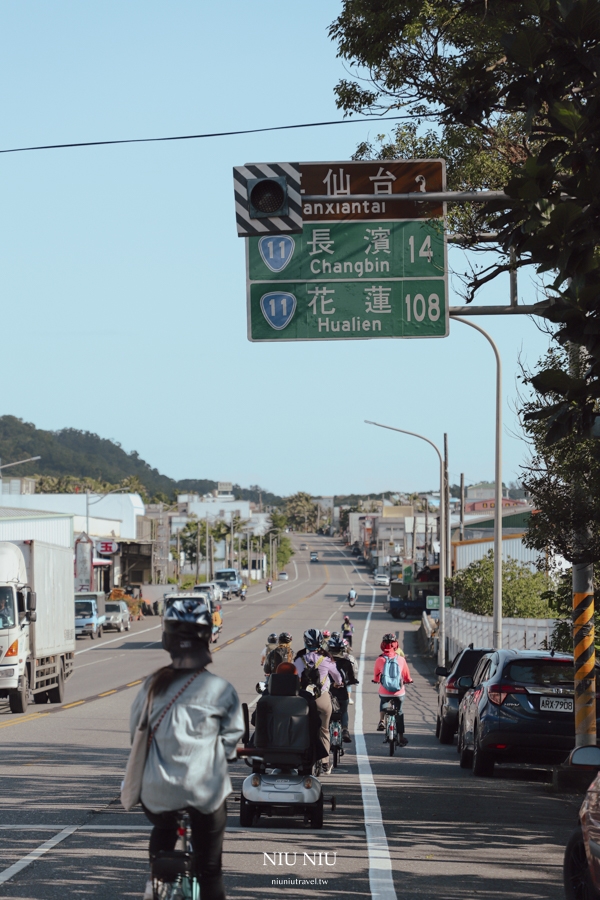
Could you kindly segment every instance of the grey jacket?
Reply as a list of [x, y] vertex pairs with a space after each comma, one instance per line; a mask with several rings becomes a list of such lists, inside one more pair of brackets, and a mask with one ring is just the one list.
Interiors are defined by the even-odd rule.
[[[235, 758], [235, 748], [244, 731], [240, 701], [233, 686], [224, 679], [205, 670], [192, 683], [170, 708], [158, 728], [150, 746], [144, 772], [141, 796], [142, 803], [152, 812], [158, 813], [192, 807], [206, 814], [217, 810], [232, 790], [227, 761]], [[190, 677], [190, 670], [182, 671], [166, 692], [154, 698], [150, 720], [151, 727], [155, 726], [164, 708]], [[147, 678], [132, 705], [130, 723], [132, 739], [139, 721], [149, 685]]]

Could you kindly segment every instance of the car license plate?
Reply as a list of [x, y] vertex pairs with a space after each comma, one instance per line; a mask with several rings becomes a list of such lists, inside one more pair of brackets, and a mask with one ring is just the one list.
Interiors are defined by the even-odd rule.
[[540, 711], [549, 711], [568, 712], [572, 713], [574, 708], [573, 703], [573, 699], [559, 698], [544, 696], [540, 698]]

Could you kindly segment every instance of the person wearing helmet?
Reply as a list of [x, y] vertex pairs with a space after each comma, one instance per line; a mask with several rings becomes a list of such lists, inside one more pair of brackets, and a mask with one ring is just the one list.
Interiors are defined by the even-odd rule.
[[[132, 739], [138, 726], [148, 697], [150, 737], [141, 790], [141, 806], [153, 826], [149, 849], [151, 861], [160, 851], [173, 851], [177, 838], [177, 812], [186, 809], [190, 817], [194, 846], [202, 850], [195, 858], [196, 873], [200, 883], [203, 900], [225, 900], [221, 863], [222, 847], [227, 815], [225, 798], [233, 791], [226, 763], [235, 759], [236, 746], [245, 729], [239, 699], [233, 686], [223, 678], [208, 672], [207, 667], [211, 662], [209, 645], [212, 628], [211, 612], [202, 598], [176, 599], [166, 611], [163, 623], [163, 647], [171, 655], [171, 662], [155, 672], [146, 679], [132, 705], [130, 724]], [[143, 900], [153, 900], [152, 882], [148, 881]]]
[[329, 763], [330, 738], [329, 729], [332, 707], [329, 689], [330, 684], [342, 685], [342, 678], [335, 664], [328, 651], [322, 649], [323, 641], [322, 631], [312, 628], [304, 632], [305, 654], [296, 656], [295, 663], [302, 687], [314, 696], [318, 710], [321, 723], [320, 738], [326, 753], [320, 762], [320, 769], [322, 774], [330, 774], [333, 768]]
[[282, 632], [277, 639], [277, 646], [270, 651], [265, 660], [263, 668], [265, 675], [275, 674], [280, 663], [285, 662], [293, 662], [292, 635], [286, 632]]
[[358, 683], [352, 661], [348, 658], [347, 643], [340, 633], [333, 632], [328, 642], [328, 648], [342, 679], [342, 686], [332, 686], [333, 694], [339, 703], [341, 715], [342, 736], [343, 742], [351, 742], [349, 727], [348, 707], [349, 703], [349, 686]]
[[[373, 681], [379, 685], [380, 711], [380, 720], [376, 730], [383, 731], [385, 711], [391, 696], [399, 697], [400, 705], [398, 716], [400, 740], [400, 745], [405, 745], [409, 742], [404, 735], [404, 718], [402, 710], [405, 693], [405, 684], [413, 683], [406, 659], [398, 647], [398, 641], [395, 633], [388, 633], [383, 636], [380, 646], [382, 652], [375, 661]], [[390, 661], [395, 661], [396, 665], [392, 665]]]
[[277, 647], [278, 643], [278, 635], [275, 633], [270, 633], [267, 639], [267, 643], [265, 647], [262, 652], [260, 664], [263, 668], [267, 657], [271, 651]]

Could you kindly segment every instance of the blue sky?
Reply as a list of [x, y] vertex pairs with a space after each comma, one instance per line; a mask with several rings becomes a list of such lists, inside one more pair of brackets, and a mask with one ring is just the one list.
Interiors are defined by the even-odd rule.
[[[423, 433], [440, 443], [448, 432], [452, 481], [464, 472], [468, 483], [493, 477], [494, 369], [492, 350], [481, 336], [456, 322], [446, 340], [249, 344], [246, 337], [244, 245], [235, 232], [231, 167], [244, 162], [349, 159], [358, 142], [383, 130], [383, 124], [358, 124], [207, 140], [0, 154], [0, 277], [5, 356], [10, 346], [0, 409], [46, 429], [76, 427], [115, 439], [173, 478], [204, 477], [260, 485], [283, 495], [302, 489], [317, 494], [425, 489], [437, 483], [435, 455], [419, 441], [367, 427], [364, 418]], [[342, 118], [335, 107], [333, 87], [345, 71], [326, 32], [341, 7], [337, 0], [305, 0], [301, 3], [187, 0], [86, 3], [11, 1], [0, 7], [1, 148], [77, 141], [221, 131]], [[514, 416], [519, 356], [532, 366], [545, 350], [549, 340], [529, 318], [477, 318], [498, 342], [504, 363], [504, 480], [513, 480], [527, 454]], [[508, 280], [488, 288], [478, 302], [508, 302]], [[520, 300], [536, 301], [533, 284], [521, 277]], [[450, 263], [464, 267], [454, 250]]]

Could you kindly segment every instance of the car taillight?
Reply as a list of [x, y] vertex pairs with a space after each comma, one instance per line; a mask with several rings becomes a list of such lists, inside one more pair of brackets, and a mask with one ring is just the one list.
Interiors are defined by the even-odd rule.
[[460, 692], [456, 685], [456, 681], [455, 677], [452, 677], [447, 680], [446, 685], [446, 693], [449, 695], [458, 695]]
[[18, 654], [18, 638], [10, 645], [5, 655], [7, 657], [16, 657]]
[[524, 687], [504, 684], [500, 685], [496, 684], [489, 687], [488, 692], [488, 697], [491, 702], [499, 706], [503, 704], [507, 696], [518, 693], [525, 694], [527, 693]]

